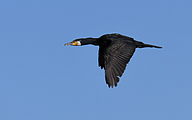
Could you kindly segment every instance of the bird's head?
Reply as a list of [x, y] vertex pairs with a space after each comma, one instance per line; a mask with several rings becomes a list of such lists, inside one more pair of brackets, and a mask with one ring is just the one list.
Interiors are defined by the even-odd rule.
[[73, 40], [73, 41], [69, 43], [66, 43], [63, 45], [67, 46], [68, 45], [77, 46], [81, 46], [81, 44], [80, 40]]
[[66, 43], [65, 46], [69, 45], [76, 46], [89, 45], [87, 44], [99, 45], [97, 38], [92, 38], [88, 37], [90, 38], [82, 38], [76, 39], [69, 43]]

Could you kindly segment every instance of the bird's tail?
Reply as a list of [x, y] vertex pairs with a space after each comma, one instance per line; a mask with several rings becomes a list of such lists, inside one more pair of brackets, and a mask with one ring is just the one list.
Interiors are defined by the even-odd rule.
[[145, 43], [137, 41], [135, 42], [137, 47], [138, 48], [151, 47], [158, 48], [162, 48], [162, 47], [148, 44], [143, 44]]

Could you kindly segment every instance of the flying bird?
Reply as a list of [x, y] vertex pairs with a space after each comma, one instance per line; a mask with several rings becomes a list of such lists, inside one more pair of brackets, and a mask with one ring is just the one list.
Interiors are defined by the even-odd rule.
[[114, 85], [116, 88], [118, 81], [119, 83], [119, 77], [121, 77], [127, 65], [134, 53], [136, 48], [143, 48], [147, 47], [156, 48], [163, 48], [158, 46], [142, 43], [144, 42], [137, 41], [130, 37], [125, 36], [120, 34], [114, 33], [112, 34], [105, 34], [98, 38], [94, 38], [88, 37], [90, 38], [84, 38], [76, 39], [69, 43], [66, 43], [65, 46], [70, 45], [75, 46], [79, 46], [91, 44], [97, 46], [99, 46], [99, 54], [98, 59], [99, 65], [101, 68], [102, 69], [104, 68], [105, 72], [105, 76], [106, 84], [107, 82], [109, 88], [112, 87], [113, 89]]

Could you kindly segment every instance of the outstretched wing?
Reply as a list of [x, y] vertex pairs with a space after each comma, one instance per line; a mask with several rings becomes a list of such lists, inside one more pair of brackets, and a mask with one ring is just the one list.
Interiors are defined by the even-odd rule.
[[133, 42], [127, 41], [120, 41], [116, 40], [118, 41], [113, 41], [108, 47], [104, 48], [105, 47], [100, 47], [99, 52], [99, 67], [100, 65], [102, 69], [104, 66], [105, 72], [105, 76], [106, 82], [110, 88], [111, 85], [112, 89], [114, 85], [117, 86], [117, 84], [119, 81], [119, 77], [121, 77], [125, 69], [127, 64], [130, 60], [135, 51], [136, 46]]

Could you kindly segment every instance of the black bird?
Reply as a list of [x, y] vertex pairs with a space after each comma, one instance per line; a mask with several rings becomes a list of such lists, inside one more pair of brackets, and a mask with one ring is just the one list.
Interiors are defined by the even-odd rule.
[[105, 78], [107, 85], [108, 83], [109, 88], [114, 86], [114, 84], [116, 88], [118, 81], [119, 83], [119, 77], [121, 77], [125, 69], [127, 64], [130, 60], [135, 51], [136, 48], [152, 47], [157, 48], [163, 48], [158, 46], [146, 44], [142, 43], [144, 42], [137, 41], [130, 37], [129, 37], [119, 34], [113, 33], [115, 34], [105, 34], [98, 38], [94, 38], [88, 37], [90, 38], [84, 38], [76, 39], [69, 43], [66, 43], [65, 46], [68, 45], [78, 46], [90, 44], [94, 45], [99, 46], [99, 59], [98, 57], [99, 65], [103, 69], [105, 69]]

